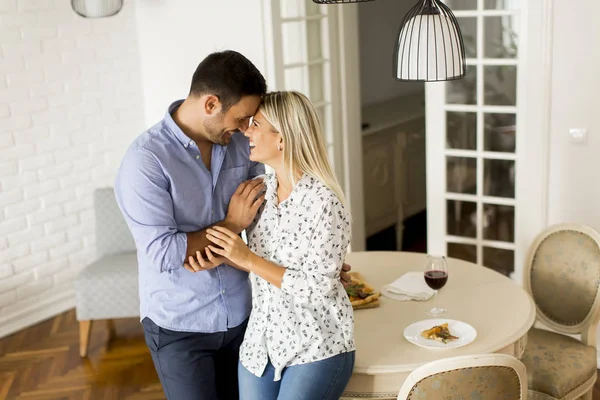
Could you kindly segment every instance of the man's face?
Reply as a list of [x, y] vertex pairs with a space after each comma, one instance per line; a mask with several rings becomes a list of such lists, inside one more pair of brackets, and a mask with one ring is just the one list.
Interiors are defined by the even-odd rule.
[[208, 118], [204, 121], [204, 128], [210, 141], [223, 146], [228, 145], [231, 139], [232, 135], [239, 131], [245, 132], [248, 127], [250, 119], [256, 112], [260, 103], [260, 96], [243, 96], [238, 103], [231, 106], [225, 113], [221, 112], [212, 117]]

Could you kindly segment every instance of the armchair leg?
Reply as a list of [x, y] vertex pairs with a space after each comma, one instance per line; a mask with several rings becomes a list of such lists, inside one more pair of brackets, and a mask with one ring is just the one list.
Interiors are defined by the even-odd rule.
[[108, 339], [109, 342], [114, 338], [116, 330], [115, 329], [114, 319], [110, 319], [108, 320], [107, 321]]
[[91, 330], [92, 320], [88, 320], [79, 322], [80, 340], [80, 357], [87, 357], [87, 352], [89, 341]]

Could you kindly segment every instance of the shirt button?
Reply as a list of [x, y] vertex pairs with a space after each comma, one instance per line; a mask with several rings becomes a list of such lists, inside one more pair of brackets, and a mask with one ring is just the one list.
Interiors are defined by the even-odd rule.
[[197, 154], [196, 159], [199, 159], [200, 157], [200, 155], [198, 155]]
[[188, 146], [188, 144], [184, 144], [184, 147], [187, 148]]
[[222, 290], [222, 294], [225, 294], [225, 290]]

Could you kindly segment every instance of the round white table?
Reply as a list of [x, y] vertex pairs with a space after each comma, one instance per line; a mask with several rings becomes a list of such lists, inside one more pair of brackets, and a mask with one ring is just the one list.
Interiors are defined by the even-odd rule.
[[[428, 349], [411, 344], [403, 337], [403, 331], [408, 325], [421, 320], [434, 318], [426, 313], [433, 306], [433, 299], [426, 301], [400, 301], [380, 296], [381, 307], [355, 310], [355, 327], [356, 359], [353, 374], [343, 398], [396, 399], [400, 388], [408, 375], [419, 366], [438, 359], [464, 355], [484, 353], [504, 353], [520, 358], [525, 348], [527, 335], [535, 320], [535, 306], [533, 300], [516, 282], [488, 268], [457, 259], [448, 258], [448, 282], [438, 293], [439, 305], [449, 310], [441, 318], [460, 320], [472, 325], [477, 331], [477, 338], [468, 345], [453, 349]], [[391, 283], [405, 272], [414, 271], [422, 272], [426, 262], [426, 255], [421, 253], [393, 252], [354, 252], [347, 255], [346, 262], [351, 265], [353, 272], [358, 272], [379, 292], [384, 284]]]

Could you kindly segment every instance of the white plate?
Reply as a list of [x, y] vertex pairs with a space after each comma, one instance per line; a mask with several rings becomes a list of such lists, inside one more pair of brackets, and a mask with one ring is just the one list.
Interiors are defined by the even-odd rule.
[[[429, 319], [416, 322], [404, 329], [404, 337], [410, 342], [421, 347], [432, 348], [456, 348], [464, 346], [474, 341], [477, 335], [476, 330], [470, 325], [464, 322], [450, 319]], [[439, 341], [424, 338], [421, 334], [421, 332], [444, 323], [448, 323], [448, 327], [451, 334], [460, 338], [445, 344]]]

